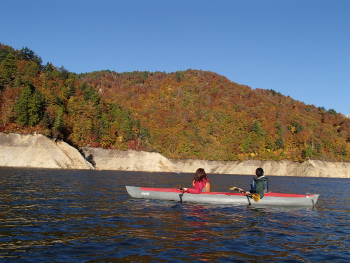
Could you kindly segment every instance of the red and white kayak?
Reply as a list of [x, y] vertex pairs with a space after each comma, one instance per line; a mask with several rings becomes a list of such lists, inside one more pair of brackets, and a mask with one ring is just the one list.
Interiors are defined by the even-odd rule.
[[241, 193], [217, 192], [204, 192], [197, 194], [184, 193], [178, 189], [172, 188], [150, 188], [144, 187], [126, 186], [126, 189], [129, 195], [134, 198], [165, 200], [188, 202], [208, 203], [223, 204], [245, 205], [260, 206], [286, 206], [290, 207], [293, 206], [314, 207], [320, 194], [297, 194], [275, 193], [272, 192], [264, 194], [263, 198], [256, 202], [252, 198], [248, 197]]

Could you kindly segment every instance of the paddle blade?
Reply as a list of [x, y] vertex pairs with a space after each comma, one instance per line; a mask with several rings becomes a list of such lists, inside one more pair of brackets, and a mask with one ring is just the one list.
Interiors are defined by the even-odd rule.
[[236, 187], [232, 187], [228, 189], [232, 190], [236, 190], [238, 188]]
[[258, 193], [254, 193], [253, 195], [252, 193], [252, 199], [256, 202], [258, 202], [260, 199], [260, 195]]

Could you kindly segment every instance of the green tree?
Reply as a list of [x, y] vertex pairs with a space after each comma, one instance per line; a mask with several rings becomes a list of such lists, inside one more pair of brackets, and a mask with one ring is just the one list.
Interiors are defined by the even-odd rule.
[[18, 100], [16, 101], [14, 109], [15, 110], [16, 118], [16, 122], [23, 125], [28, 125], [29, 121], [29, 115], [28, 111], [29, 107], [29, 102], [31, 98], [32, 91], [30, 86], [28, 85], [24, 87]]
[[67, 99], [68, 99], [72, 96], [73, 96], [76, 90], [76, 88], [74, 84], [74, 80], [69, 80], [69, 84], [67, 90], [66, 88], [65, 94], [64, 94]]
[[280, 136], [282, 136], [284, 132], [283, 129], [282, 124], [279, 122], [276, 123], [277, 129], [277, 134]]
[[38, 65], [35, 63], [30, 61], [30, 62], [27, 63], [26, 68], [26, 73], [25, 71], [26, 76], [33, 77], [38, 77], [40, 73], [40, 69]]
[[106, 133], [107, 133], [110, 128], [110, 123], [108, 117], [106, 113], [102, 113], [102, 115], [100, 121], [100, 134], [102, 138]]
[[29, 98], [28, 105], [28, 117], [29, 115], [28, 123], [30, 126], [34, 126], [38, 124], [42, 118], [44, 114], [45, 102], [45, 98], [41, 92], [37, 91], [36, 90], [30, 99]]
[[47, 63], [43, 68], [43, 72], [45, 73], [49, 72], [53, 72], [54, 70], [52, 63], [47, 62]]
[[303, 125], [298, 121], [294, 120], [293, 119], [288, 127], [290, 131], [294, 134], [295, 133], [301, 132], [303, 129]]
[[134, 135], [132, 128], [133, 128], [133, 121], [129, 114], [129, 113], [124, 111], [123, 113], [122, 111], [122, 116], [121, 131], [124, 138], [124, 141], [129, 141], [134, 139], [135, 138]]
[[39, 57], [31, 50], [27, 47], [25, 47], [20, 50], [18, 59], [21, 60], [32, 61], [36, 63], [38, 67], [41, 67], [42, 59]]
[[59, 136], [64, 134], [65, 133], [65, 129], [64, 112], [64, 108], [62, 107], [58, 107], [57, 114], [57, 115], [54, 122], [53, 127], [53, 131], [58, 131], [55, 133], [55, 137], [59, 137]]
[[252, 125], [251, 131], [257, 135], [261, 137], [265, 137], [266, 136], [266, 132], [262, 127], [259, 121], [254, 121]]
[[64, 81], [68, 79], [70, 74], [70, 72], [62, 66], [63, 67], [58, 68], [58, 69], [60, 73], [60, 78]]
[[281, 136], [276, 140], [276, 144], [277, 148], [282, 149], [284, 148], [284, 141], [282, 136]]
[[252, 139], [249, 133], [247, 132], [246, 131], [245, 138], [242, 142], [240, 146], [240, 149], [242, 153], [246, 153], [250, 152], [248, 150], [252, 142]]
[[12, 83], [15, 78], [17, 71], [16, 59], [14, 53], [9, 53], [7, 57], [4, 59], [0, 65], [0, 89], [2, 89], [8, 84], [12, 84]]
[[27, 85], [23, 89], [19, 98], [16, 102], [14, 108], [16, 115], [16, 122], [24, 125], [36, 126], [44, 116], [45, 101], [45, 97], [41, 92], [37, 91], [33, 91], [34, 87]]
[[14, 49], [8, 46], [7, 46], [0, 44], [0, 65], [3, 62], [10, 53], [14, 54]]

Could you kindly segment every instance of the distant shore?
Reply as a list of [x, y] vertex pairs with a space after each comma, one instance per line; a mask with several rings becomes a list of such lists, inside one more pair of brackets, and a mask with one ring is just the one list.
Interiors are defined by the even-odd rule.
[[168, 159], [158, 153], [128, 150], [124, 151], [85, 147], [78, 150], [64, 142], [60, 141], [56, 142], [42, 135], [32, 135], [10, 134], [0, 133], [0, 166], [67, 169], [87, 169], [110, 170], [140, 171], [157, 172], [193, 173], [199, 167], [204, 168], [208, 173], [215, 174], [230, 174], [253, 175], [257, 167], [262, 167], [267, 175], [284, 176], [317, 177], [350, 178], [350, 163], [344, 162], [328, 162], [311, 160], [301, 163], [296, 163], [289, 161], [264, 161], [250, 160], [242, 162], [228, 161], [180, 160]]

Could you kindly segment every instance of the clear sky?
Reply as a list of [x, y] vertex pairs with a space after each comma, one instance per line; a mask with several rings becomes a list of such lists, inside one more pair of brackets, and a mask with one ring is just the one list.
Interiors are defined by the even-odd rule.
[[254, 88], [271, 89], [304, 103], [335, 110], [344, 114], [350, 114], [350, 0], [344, 0], [99, 0], [0, 0], [0, 43], [8, 45], [16, 49], [27, 47], [41, 57], [44, 65], [49, 62], [58, 67], [64, 66], [69, 71], [79, 73], [106, 70], [119, 72], [138, 71], [159, 71], [172, 72], [189, 69], [208, 70], [224, 76], [233, 81]]

